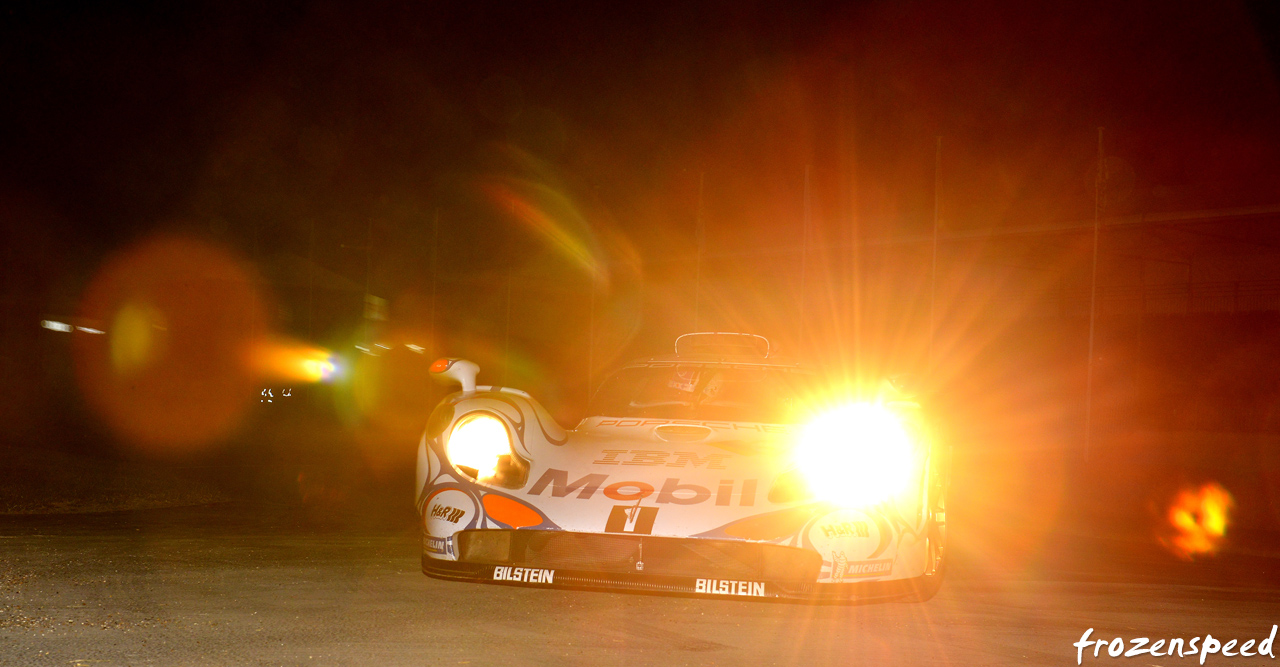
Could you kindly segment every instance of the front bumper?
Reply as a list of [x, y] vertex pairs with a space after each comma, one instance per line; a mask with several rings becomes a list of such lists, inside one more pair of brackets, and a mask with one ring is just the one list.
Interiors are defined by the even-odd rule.
[[911, 595], [921, 582], [910, 580], [817, 584], [822, 557], [810, 550], [758, 542], [529, 530], [462, 530], [453, 537], [457, 561], [441, 560], [423, 553], [422, 566], [425, 574], [442, 579], [542, 587], [660, 593], [706, 597], [746, 597], [813, 601], [881, 599]]

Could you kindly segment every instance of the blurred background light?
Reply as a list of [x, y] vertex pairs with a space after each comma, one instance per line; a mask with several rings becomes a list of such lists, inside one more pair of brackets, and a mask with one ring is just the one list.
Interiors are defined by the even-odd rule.
[[1167, 510], [1167, 520], [1172, 533], [1161, 538], [1161, 543], [1175, 555], [1184, 560], [1192, 560], [1201, 556], [1211, 556], [1217, 553], [1225, 542], [1225, 535], [1230, 522], [1230, 514], [1235, 505], [1234, 497], [1217, 482], [1211, 482], [1194, 489], [1184, 489], [1179, 491]]
[[338, 366], [336, 358], [329, 350], [306, 344], [280, 339], [259, 341], [254, 347], [253, 358], [255, 367], [263, 378], [277, 380], [288, 380], [311, 383], [318, 382], [329, 382], [334, 378]]

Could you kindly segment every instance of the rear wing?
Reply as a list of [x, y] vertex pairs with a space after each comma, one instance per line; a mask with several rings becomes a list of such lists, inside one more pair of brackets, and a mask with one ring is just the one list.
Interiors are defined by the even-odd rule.
[[768, 358], [772, 350], [769, 340], [759, 335], [740, 333], [716, 332], [700, 332], [681, 335], [675, 340], [675, 352], [677, 356], [704, 355], [743, 356], [764, 359]]

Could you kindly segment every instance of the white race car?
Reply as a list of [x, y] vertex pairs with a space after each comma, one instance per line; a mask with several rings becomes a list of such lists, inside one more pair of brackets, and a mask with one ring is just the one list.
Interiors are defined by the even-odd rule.
[[476, 386], [477, 365], [449, 357], [433, 363], [431, 374], [462, 385], [433, 411], [417, 453], [416, 503], [423, 521], [423, 572], [437, 578], [538, 586], [657, 592], [689, 595], [808, 599], [929, 598], [938, 590], [945, 568], [944, 453], [929, 437], [918, 406], [890, 388], [870, 400], [835, 401], [833, 389], [803, 367], [772, 356], [767, 339], [746, 334], [698, 333], [679, 337], [674, 355], [638, 360], [619, 369], [596, 393], [588, 416], [572, 430], [563, 429], [529, 394], [512, 388]]

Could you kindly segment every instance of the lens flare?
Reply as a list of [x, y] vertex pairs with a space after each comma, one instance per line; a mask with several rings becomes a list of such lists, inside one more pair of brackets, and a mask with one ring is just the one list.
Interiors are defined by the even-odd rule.
[[1193, 560], [1198, 556], [1212, 556], [1220, 549], [1225, 539], [1226, 530], [1230, 522], [1230, 513], [1234, 506], [1234, 500], [1231, 494], [1218, 484], [1213, 482], [1205, 484], [1198, 489], [1184, 489], [1179, 492], [1167, 512], [1168, 525], [1174, 530], [1172, 535], [1161, 537], [1160, 542], [1175, 555], [1184, 560]]
[[581, 269], [598, 283], [608, 282], [605, 267], [598, 257], [588, 232], [588, 225], [571, 201], [564, 195], [548, 186], [532, 182], [495, 179], [482, 184], [482, 189], [495, 204], [510, 212], [513, 217], [547, 241], [550, 246]]
[[267, 304], [253, 270], [224, 249], [198, 240], [176, 237], [150, 238], [110, 259], [88, 285], [79, 303], [77, 320], [105, 323], [105, 335], [71, 337], [78, 381], [87, 402], [124, 442], [161, 455], [209, 447], [232, 432], [240, 424], [260, 388], [246, 355], [269, 327]]
[[794, 454], [796, 465], [817, 497], [845, 507], [862, 507], [885, 501], [909, 487], [913, 469], [914, 449], [911, 437], [901, 418], [884, 405], [871, 403], [854, 403], [827, 412], [817, 417], [804, 428]]
[[127, 302], [118, 310], [111, 327], [112, 334], [109, 340], [111, 365], [119, 375], [130, 376], [165, 357], [167, 327], [163, 313], [150, 304], [143, 302]]

